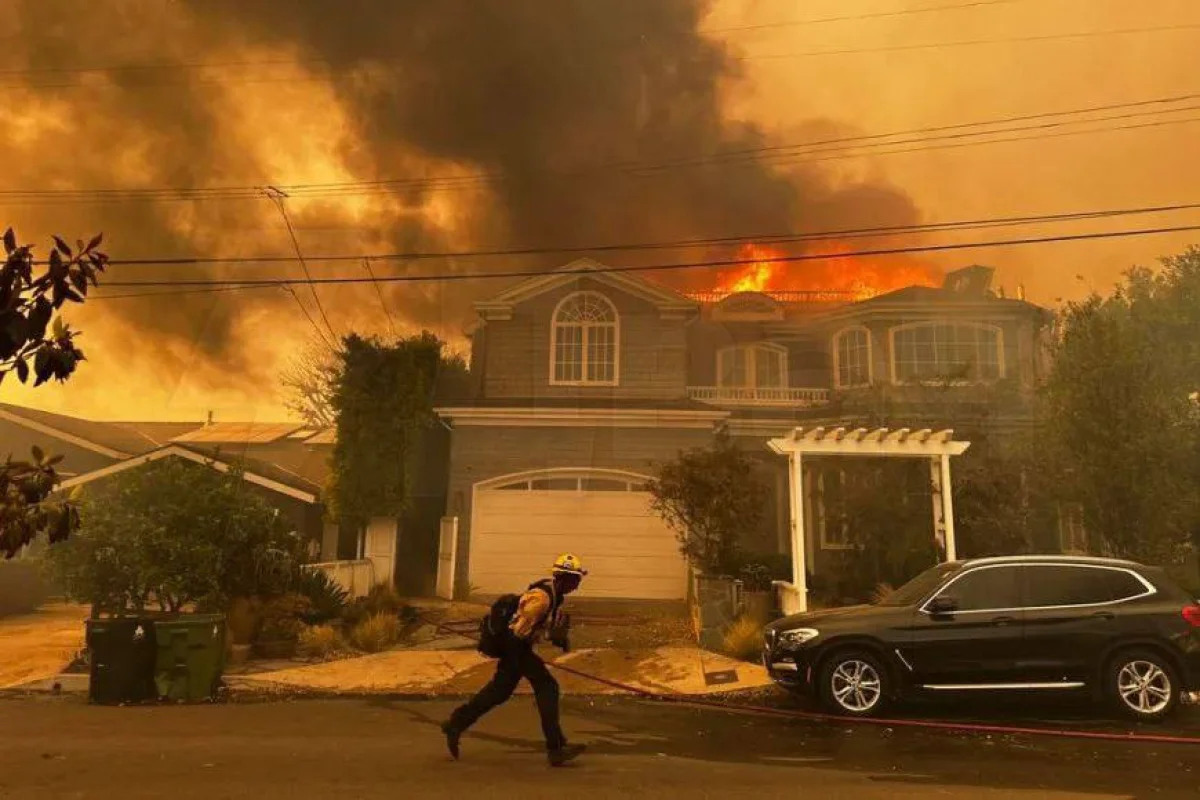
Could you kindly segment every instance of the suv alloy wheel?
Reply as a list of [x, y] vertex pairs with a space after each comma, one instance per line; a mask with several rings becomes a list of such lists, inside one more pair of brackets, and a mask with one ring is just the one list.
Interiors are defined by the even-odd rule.
[[833, 654], [822, 666], [820, 680], [820, 699], [829, 710], [843, 715], [864, 717], [876, 714], [886, 701], [889, 686], [886, 668], [877, 657], [862, 651], [845, 651]]
[[1111, 702], [1125, 715], [1140, 721], [1152, 722], [1161, 720], [1170, 714], [1177, 706], [1180, 698], [1180, 684], [1175, 670], [1168, 660], [1152, 650], [1132, 649], [1120, 653], [1110, 661], [1106, 677], [1106, 692]]

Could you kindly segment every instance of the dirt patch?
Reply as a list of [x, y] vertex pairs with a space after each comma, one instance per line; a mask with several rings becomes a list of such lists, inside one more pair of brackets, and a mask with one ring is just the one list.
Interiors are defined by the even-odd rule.
[[88, 607], [73, 605], [52, 605], [32, 613], [0, 620], [0, 688], [8, 688], [57, 675], [70, 664], [85, 644], [85, 621], [89, 612]]

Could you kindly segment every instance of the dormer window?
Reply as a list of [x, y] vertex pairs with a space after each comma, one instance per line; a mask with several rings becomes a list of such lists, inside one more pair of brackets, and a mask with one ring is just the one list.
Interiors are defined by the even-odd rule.
[[787, 350], [779, 345], [767, 344], [757, 344], [731, 347], [720, 350], [717, 355], [717, 364], [718, 386], [725, 388], [787, 388]]
[[563, 299], [554, 310], [551, 338], [551, 385], [590, 385], [613, 386], [618, 383], [619, 319], [615, 307], [603, 294], [588, 291], [575, 293]]
[[841, 389], [855, 388], [868, 386], [873, 382], [870, 333], [866, 328], [856, 327], [846, 329], [835, 335], [833, 345], [834, 380], [836, 388]]

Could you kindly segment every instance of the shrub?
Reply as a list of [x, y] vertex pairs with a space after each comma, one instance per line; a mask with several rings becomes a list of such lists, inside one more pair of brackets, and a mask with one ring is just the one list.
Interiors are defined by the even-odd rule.
[[311, 624], [321, 624], [341, 617], [347, 604], [348, 592], [327, 574], [316, 570], [304, 570], [297, 577], [294, 587], [295, 592], [307, 598], [313, 609], [306, 619]]
[[352, 628], [367, 617], [369, 613], [367, 609], [366, 598], [356, 598], [345, 605], [340, 616], [347, 628]]
[[274, 641], [297, 640], [306, 626], [303, 621], [304, 616], [311, 612], [311, 604], [306, 597], [296, 594], [286, 594], [271, 601], [264, 607], [262, 625], [259, 638], [263, 641]]
[[894, 592], [894, 588], [889, 583], [883, 582], [876, 586], [871, 595], [870, 601], [873, 605], [881, 602]]
[[393, 587], [389, 584], [376, 584], [369, 592], [365, 600], [365, 608], [368, 615], [385, 613], [394, 615], [400, 612], [406, 605]]
[[70, 541], [49, 549], [46, 555], [57, 581], [72, 598], [108, 610], [144, 610], [151, 601], [170, 612], [199, 603], [208, 608], [226, 608], [234, 597], [275, 596], [285, 592], [299, 561], [298, 542], [276, 510], [246, 487], [240, 466], [234, 465], [225, 474], [189, 461], [169, 457], [117, 475], [85, 490], [81, 512], [83, 527]]
[[239, 645], [252, 644], [257, 637], [263, 620], [263, 603], [257, 598], [238, 598], [233, 601], [227, 614], [227, 628], [234, 643]]
[[762, 631], [764, 623], [759, 619], [749, 616], [742, 616], [734, 622], [724, 634], [723, 643], [724, 651], [732, 657], [747, 661], [756, 661], [761, 653], [763, 646], [763, 640]]
[[298, 642], [300, 652], [304, 655], [311, 657], [327, 658], [346, 649], [346, 644], [340, 632], [331, 626], [327, 625], [307, 626], [300, 633]]
[[370, 653], [380, 652], [395, 644], [399, 640], [400, 630], [400, 624], [395, 614], [381, 613], [376, 613], [368, 616], [352, 628], [350, 635], [350, 642], [356, 649]]
[[757, 473], [759, 462], [739, 449], [727, 435], [720, 435], [712, 448], [691, 450], [680, 454], [676, 460], [660, 466], [657, 477], [648, 484], [652, 507], [675, 532], [683, 554], [690, 563], [711, 574], [732, 574], [737, 570], [741, 540], [759, 529], [769, 502], [768, 488]]

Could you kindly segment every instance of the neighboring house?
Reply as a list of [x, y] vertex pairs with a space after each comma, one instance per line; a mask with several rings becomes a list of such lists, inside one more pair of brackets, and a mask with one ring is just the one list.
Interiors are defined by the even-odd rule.
[[[409, 594], [432, 594], [437, 555], [437, 530], [445, 505], [447, 431], [439, 425], [422, 438], [420, 462], [424, 467], [414, 481], [412, 502], [401, 518], [373, 517], [362, 531], [326, 521], [325, 494], [335, 436], [333, 430], [312, 430], [299, 423], [208, 422], [150, 423], [93, 421], [0, 403], [0, 458], [28, 459], [33, 446], [63, 458], [59, 465], [63, 490], [86, 485], [163, 458], [184, 459], [223, 471], [236, 461], [242, 465], [250, 488], [278, 510], [309, 543], [309, 557], [322, 562], [346, 562], [333, 571], [341, 580], [352, 574], [359, 594], [363, 583], [390, 582]], [[367, 561], [369, 577], [362, 576]]]
[[[508, 593], [544, 571], [557, 552], [578, 552], [592, 571], [581, 593], [595, 597], [679, 599], [686, 595], [686, 570], [673, 533], [651, 512], [644, 486], [658, 463], [673, 459], [681, 449], [710, 445], [718, 429], [729, 432], [749, 451], [761, 453], [761, 472], [774, 489], [773, 507], [760, 537], [749, 545], [760, 552], [788, 552], [790, 518], [785, 461], [770, 453], [765, 442], [798, 426], [865, 426], [884, 396], [890, 416], [911, 427], [936, 427], [938, 410], [925, 407], [920, 384], [933, 382], [958, 396], [994, 407], [998, 391], [1005, 399], [994, 425], [1028, 424], [1028, 395], [1046, 366], [1041, 343], [1049, 312], [1025, 301], [998, 297], [990, 291], [991, 269], [975, 266], [950, 274], [941, 288], [910, 287], [858, 302], [819, 293], [745, 293], [728, 296], [685, 296], [629, 272], [591, 272], [603, 266], [585, 259], [543, 276], [531, 278], [476, 306], [480, 320], [471, 334], [474, 399], [437, 409], [451, 430], [447, 517], [456, 520], [457, 536], [443, 536], [443, 559], [452, 564], [455, 595]], [[822, 496], [838, 478], [818, 467], [806, 475], [809, 519], [821, 520]], [[808, 544], [816, 550], [845, 548], [841, 533], [826, 526]], [[820, 570], [819, 552], [807, 561]]]
[[45, 453], [63, 456], [58, 468], [64, 480], [59, 490], [70, 490], [162, 458], [181, 458], [224, 471], [234, 461], [243, 463], [248, 484], [292, 523], [296, 531], [312, 542], [311, 553], [337, 558], [339, 545], [344, 553], [356, 547], [340, 543], [336, 526], [332, 531], [324, 524], [321, 494], [328, 471], [327, 462], [332, 439], [296, 424], [214, 423], [146, 423], [93, 421], [0, 403], [0, 457], [11, 454], [14, 459], [28, 458], [33, 446], [40, 447]]

